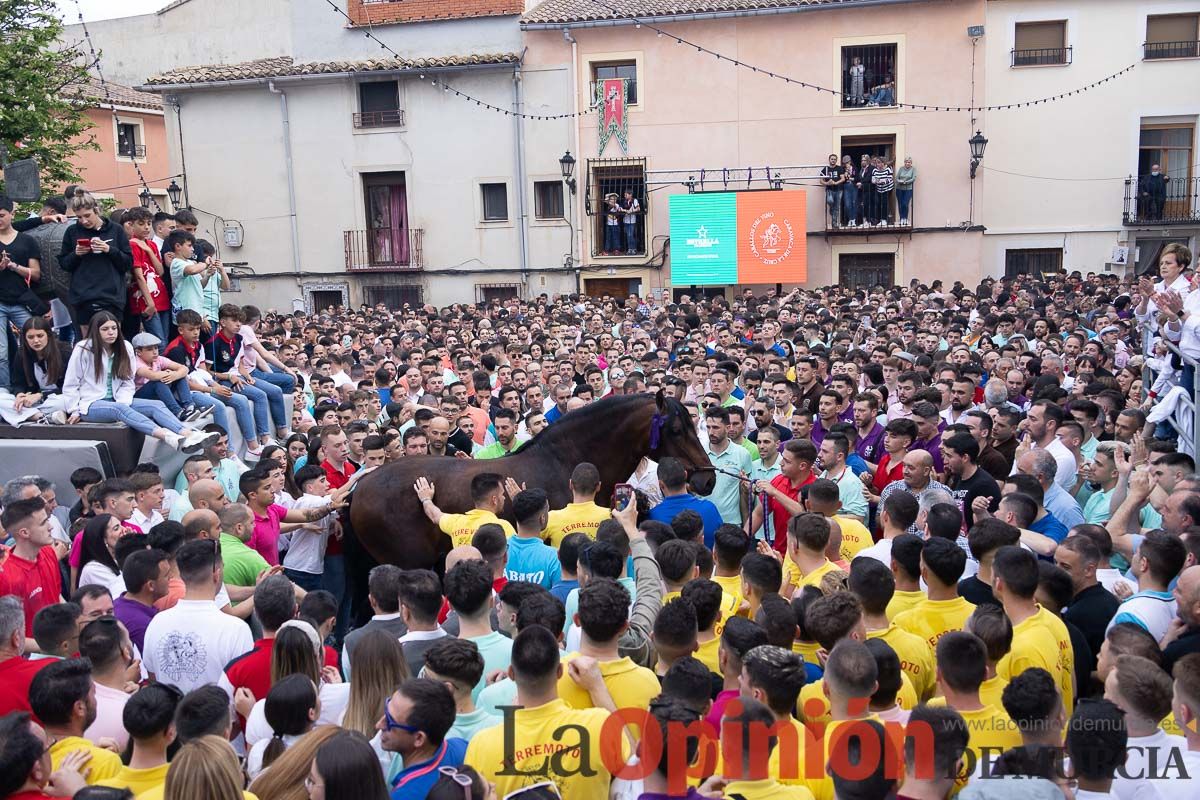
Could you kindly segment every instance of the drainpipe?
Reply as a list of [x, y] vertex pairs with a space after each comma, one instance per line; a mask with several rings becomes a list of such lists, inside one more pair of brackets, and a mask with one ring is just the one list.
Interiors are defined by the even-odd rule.
[[270, 92], [279, 96], [282, 121], [282, 128], [287, 178], [290, 222], [291, 229], [293, 269], [298, 279], [301, 273], [300, 248], [298, 229], [296, 196], [295, 187], [292, 149], [290, 133], [290, 119], [286, 93], [276, 88], [275, 81], [271, 80], [267, 84]]
[[[569, 138], [571, 151], [578, 156], [577, 168], [585, 168], [585, 161], [580, 150], [578, 137], [579, 125], [579, 94], [577, 78], [578, 48], [577, 41], [568, 28], [563, 27], [562, 31], [563, 37], [571, 46], [571, 60], [569, 71], [573, 115], [570, 122], [570, 131]], [[572, 238], [570, 252], [576, 268], [576, 294], [580, 293], [580, 278], [578, 266], [582, 264], [582, 250], [583, 240], [582, 233], [584, 216], [582, 202], [583, 196], [574, 192], [570, 199], [575, 211], [574, 218], [580, 222], [571, 231]], [[576, 181], [586, 186], [586, 180], [577, 172]]]
[[518, 241], [523, 284], [528, 285], [528, 220], [526, 202], [526, 171], [522, 108], [522, 86], [521, 61], [519, 60], [514, 67], [513, 78], [513, 102], [514, 110], [519, 113], [514, 114], [514, 139], [519, 228], [518, 233]]

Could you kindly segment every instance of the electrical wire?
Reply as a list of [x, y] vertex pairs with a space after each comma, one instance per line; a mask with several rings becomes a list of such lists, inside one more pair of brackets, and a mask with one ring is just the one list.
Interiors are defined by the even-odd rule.
[[[1129, 175], [1114, 177], [1070, 178], [1047, 175], [1032, 175], [1009, 171], [991, 167], [980, 164], [984, 170], [1012, 176], [1036, 180], [1046, 180], [1058, 182], [1102, 182], [1125, 181], [1134, 179], [1138, 176]], [[1200, 164], [1190, 166], [1189, 172], [1200, 166]]]

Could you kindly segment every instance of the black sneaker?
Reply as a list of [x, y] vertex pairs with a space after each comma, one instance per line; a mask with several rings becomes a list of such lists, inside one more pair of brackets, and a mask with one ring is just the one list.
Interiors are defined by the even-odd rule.
[[188, 420], [194, 413], [196, 409], [195, 404], [187, 404], [181, 408], [181, 409], [177, 414], [177, 418], [182, 421]]

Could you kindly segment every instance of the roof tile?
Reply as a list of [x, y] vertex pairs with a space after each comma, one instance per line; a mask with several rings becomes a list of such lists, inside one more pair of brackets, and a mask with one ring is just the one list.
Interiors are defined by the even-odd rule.
[[525, 24], [582, 22], [587, 21], [628, 19], [632, 17], [648, 18], [703, 13], [749, 11], [764, 9], [797, 9], [813, 6], [854, 5], [865, 0], [603, 0], [599, 3], [594, 0], [545, 0], [523, 16], [521, 22]]
[[414, 70], [494, 64], [516, 63], [521, 57], [516, 53], [490, 53], [484, 54], [408, 59], [393, 58], [296, 63], [291, 56], [279, 56], [232, 64], [182, 67], [150, 78], [145, 82], [148, 87], [192, 83], [215, 83], [238, 80], [352, 72]]
[[108, 91], [106, 96], [104, 85], [97, 78], [89, 76], [87, 80], [67, 86], [63, 91], [68, 97], [81, 100], [93, 106], [105, 106], [110, 102], [118, 106], [138, 108], [161, 111], [163, 106], [161, 97], [156, 94], [147, 93], [110, 81], [106, 81]]

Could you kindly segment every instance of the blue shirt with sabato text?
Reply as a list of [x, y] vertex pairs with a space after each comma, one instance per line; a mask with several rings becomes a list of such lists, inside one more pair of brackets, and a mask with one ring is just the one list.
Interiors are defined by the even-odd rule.
[[[708, 500], [684, 493], [686, 494], [665, 497], [662, 502], [650, 510], [648, 518], [670, 524], [676, 515], [685, 510], [692, 510], [699, 514], [703, 522], [705, 546], [711, 549], [714, 542], [715, 530], [724, 522], [716, 506]], [[747, 452], [742, 448], [743, 453]]]
[[510, 581], [522, 581], [537, 584], [549, 590], [561, 580], [561, 567], [556, 550], [539, 539], [515, 535], [508, 540], [508, 556], [504, 576]]

